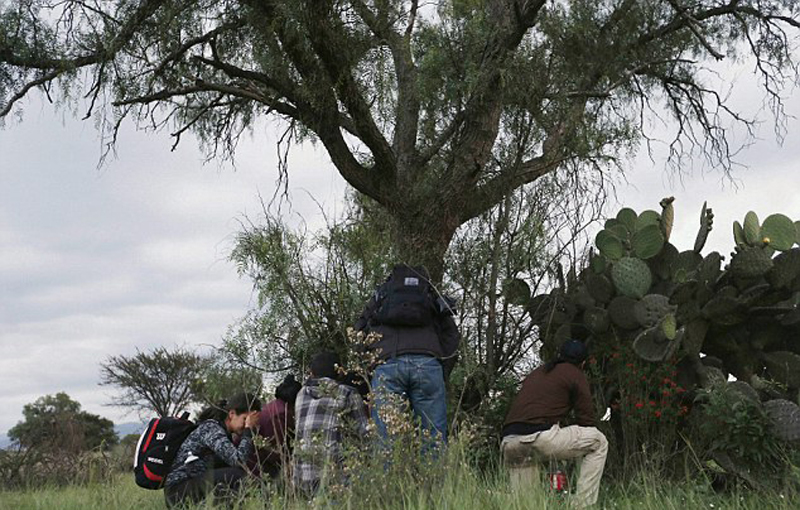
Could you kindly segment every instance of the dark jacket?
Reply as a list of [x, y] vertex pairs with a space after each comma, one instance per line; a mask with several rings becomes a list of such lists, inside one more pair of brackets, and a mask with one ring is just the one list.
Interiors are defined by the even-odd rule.
[[428, 354], [441, 360], [446, 374], [450, 372], [456, 360], [456, 355], [461, 337], [453, 317], [448, 314], [436, 314], [431, 325], [415, 327], [378, 324], [373, 320], [378, 305], [377, 298], [378, 293], [371, 298], [355, 325], [357, 331], [374, 332], [383, 336], [368, 348], [379, 351], [379, 358], [384, 360], [404, 354]]
[[246, 429], [242, 435], [238, 447], [234, 445], [224, 425], [214, 420], [207, 420], [200, 423], [196, 429], [190, 433], [179, 449], [170, 471], [165, 480], [165, 486], [170, 487], [187, 480], [203, 476], [209, 468], [215, 466], [217, 459], [232, 467], [243, 466], [253, 452], [252, 430]]
[[579, 367], [567, 362], [556, 364], [550, 372], [546, 372], [545, 366], [539, 367], [526, 377], [518, 394], [512, 403], [505, 421], [505, 425], [516, 424], [544, 425], [563, 424], [570, 410], [575, 409], [577, 424], [581, 426], [595, 426], [595, 413], [588, 382], [584, 373]]

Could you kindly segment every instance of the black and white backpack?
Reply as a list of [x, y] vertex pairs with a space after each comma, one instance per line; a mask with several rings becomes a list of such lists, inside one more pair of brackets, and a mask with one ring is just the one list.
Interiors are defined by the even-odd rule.
[[154, 490], [163, 488], [164, 481], [177, 454], [180, 447], [188, 435], [198, 426], [188, 419], [190, 413], [186, 412], [179, 417], [161, 417], [151, 419], [147, 426], [140, 436], [134, 455], [134, 472], [137, 485], [144, 488]]
[[402, 265], [397, 265], [393, 269], [389, 278], [378, 290], [376, 294], [377, 307], [371, 321], [377, 324], [412, 327], [417, 326], [425, 326], [431, 324], [437, 312], [436, 304], [431, 284], [424, 269]]

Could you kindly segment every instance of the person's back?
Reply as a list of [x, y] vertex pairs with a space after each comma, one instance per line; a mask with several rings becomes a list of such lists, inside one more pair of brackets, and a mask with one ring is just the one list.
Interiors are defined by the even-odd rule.
[[[316, 365], [312, 361], [312, 378], [307, 381], [298, 394], [295, 403], [295, 426], [294, 471], [293, 475], [295, 486], [302, 492], [310, 496], [316, 491], [324, 477], [340, 469], [343, 458], [343, 445], [346, 440], [364, 437], [367, 432], [367, 418], [362, 399], [355, 389], [347, 385], [341, 384], [334, 379], [335, 373], [333, 358], [329, 357]], [[330, 353], [323, 353], [314, 358], [318, 361]]]
[[[607, 439], [595, 426], [595, 416], [588, 382], [582, 369], [586, 356], [586, 348], [580, 341], [570, 340], [561, 346], [558, 358], [535, 370], [524, 380], [521, 390], [512, 403], [505, 421], [501, 446], [505, 465], [510, 469], [512, 485], [519, 490], [523, 484], [536, 483], [538, 476], [538, 463], [540, 459], [564, 459], [582, 457], [576, 495], [576, 506], [581, 507], [596, 503], [608, 447]], [[566, 425], [566, 419], [572, 409], [576, 414], [577, 425]]]

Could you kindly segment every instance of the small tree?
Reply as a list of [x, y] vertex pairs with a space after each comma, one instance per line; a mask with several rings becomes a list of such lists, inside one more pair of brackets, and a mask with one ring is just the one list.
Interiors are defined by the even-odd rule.
[[116, 444], [118, 440], [113, 428], [113, 422], [105, 418], [81, 410], [81, 405], [69, 397], [66, 393], [61, 392], [54, 395], [42, 396], [34, 402], [24, 406], [23, 411], [24, 419], [8, 431], [8, 436], [27, 449], [33, 448], [50, 451], [54, 450], [78, 452], [100, 447], [107, 448]]
[[121, 394], [112, 400], [112, 405], [129, 408], [136, 411], [155, 412], [160, 416], [172, 416], [182, 411], [190, 404], [199, 400], [200, 382], [205, 364], [205, 357], [183, 347], [171, 350], [161, 346], [149, 352], [138, 352], [133, 356], [111, 356], [101, 364], [101, 385], [115, 386], [121, 390]]

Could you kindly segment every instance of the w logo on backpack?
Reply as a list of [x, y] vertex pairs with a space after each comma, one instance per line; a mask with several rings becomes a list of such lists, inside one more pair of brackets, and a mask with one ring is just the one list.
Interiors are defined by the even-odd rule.
[[169, 417], [153, 418], [142, 433], [138, 442], [134, 456], [134, 472], [137, 485], [144, 488], [153, 490], [162, 488], [166, 477], [181, 445], [189, 434], [196, 428], [195, 424], [188, 420], [189, 413], [185, 413], [179, 418]]

